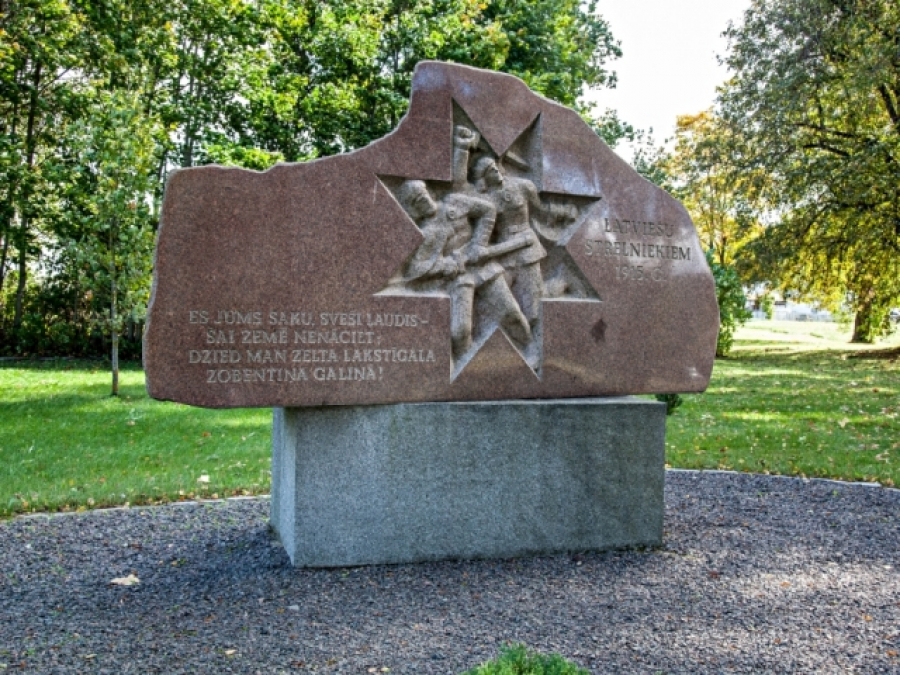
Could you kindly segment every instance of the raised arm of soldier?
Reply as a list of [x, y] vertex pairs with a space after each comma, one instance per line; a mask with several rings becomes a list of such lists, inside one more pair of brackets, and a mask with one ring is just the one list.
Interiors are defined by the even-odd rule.
[[462, 125], [458, 125], [454, 127], [453, 142], [453, 167], [452, 188], [454, 192], [465, 192], [469, 190], [467, 180], [470, 151], [476, 147], [480, 140], [480, 136], [477, 132]]

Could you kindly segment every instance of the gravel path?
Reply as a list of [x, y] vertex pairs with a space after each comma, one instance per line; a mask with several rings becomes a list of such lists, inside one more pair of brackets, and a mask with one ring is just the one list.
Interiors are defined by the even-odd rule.
[[[660, 550], [562, 555], [518, 560], [454, 562], [330, 570], [294, 570], [267, 527], [268, 500], [260, 499], [20, 518], [0, 524], [0, 673], [385, 673], [458, 673], [494, 656], [503, 641], [518, 641], [571, 658], [594, 673], [900, 673], [900, 491], [851, 484], [723, 473], [678, 472], [667, 473], [666, 546]], [[111, 579], [135, 574], [141, 583], [128, 587], [110, 584]]]

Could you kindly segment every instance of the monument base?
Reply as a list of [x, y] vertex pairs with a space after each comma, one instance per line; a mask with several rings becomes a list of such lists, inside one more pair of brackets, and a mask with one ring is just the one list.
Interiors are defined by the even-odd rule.
[[530, 400], [274, 409], [271, 520], [294, 566], [329, 567], [466, 558], [503, 558], [535, 554], [658, 545], [662, 544], [665, 429], [665, 404], [633, 398], [598, 398], [594, 399]]

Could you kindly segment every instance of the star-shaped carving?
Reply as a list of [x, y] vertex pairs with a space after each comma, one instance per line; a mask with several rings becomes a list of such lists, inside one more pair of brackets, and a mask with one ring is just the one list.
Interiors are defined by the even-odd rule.
[[453, 164], [451, 182], [378, 176], [423, 235], [424, 240], [380, 294], [449, 296], [451, 303], [452, 382], [498, 329], [540, 380], [543, 359], [543, 306], [546, 301], [563, 300], [600, 303], [600, 296], [565, 248], [585, 221], [585, 214], [599, 198], [541, 192], [543, 164], [539, 115], [501, 155], [494, 151], [462, 109], [454, 101]]

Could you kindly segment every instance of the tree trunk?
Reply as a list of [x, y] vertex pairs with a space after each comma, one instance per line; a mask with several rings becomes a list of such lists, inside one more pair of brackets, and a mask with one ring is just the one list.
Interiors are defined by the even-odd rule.
[[[22, 194], [22, 206], [19, 210], [20, 216], [20, 239], [18, 246], [19, 277], [17, 286], [13, 326], [16, 332], [21, 327], [23, 316], [24, 293], [27, 276], [27, 250], [28, 232], [30, 216], [23, 212], [28, 199], [33, 189], [33, 185], [29, 181], [26, 192]], [[39, 99], [39, 90], [42, 73], [42, 62], [37, 62], [34, 67], [34, 72], [32, 78], [25, 143], [26, 151], [26, 169], [30, 179], [33, 170], [36, 150], [36, 122]]]
[[[7, 185], [7, 194], [6, 203], [3, 210], [4, 225], [3, 244], [2, 255], [0, 255], [0, 297], [2, 297], [2, 291], [6, 275], [8, 255], [10, 241], [13, 235], [14, 217], [15, 213], [14, 206], [14, 199], [15, 183]], [[10, 130], [10, 137], [15, 138], [16, 134], [18, 117], [18, 103], [12, 107]]]
[[[111, 363], [112, 383], [111, 396], [119, 396], [119, 370], [118, 347], [119, 337], [117, 327], [113, 325], [111, 333]], [[112, 308], [115, 308], [115, 300], [113, 300]]]
[[22, 218], [22, 231], [18, 254], [18, 277], [16, 294], [15, 299], [13, 328], [16, 333], [20, 329], [23, 319], [24, 297], [27, 275], [27, 260], [26, 256], [25, 231], [27, 227], [27, 219]]
[[110, 310], [111, 338], [111, 357], [112, 387], [111, 396], [119, 396], [119, 361], [118, 357], [119, 337], [117, 325], [117, 316], [116, 312], [117, 304], [117, 289], [115, 273], [114, 240], [115, 227], [110, 227], [109, 232], [110, 262], [111, 293]]
[[877, 326], [873, 326], [873, 320], [872, 303], [868, 301], [859, 306], [855, 315], [853, 331], [851, 339], [851, 343], [855, 343], [870, 344], [874, 342], [877, 335]]
[[2, 251], [0, 251], [0, 297], [2, 297], [2, 291], [6, 274], [6, 267], [10, 236], [10, 228], [7, 227], [3, 237]]

